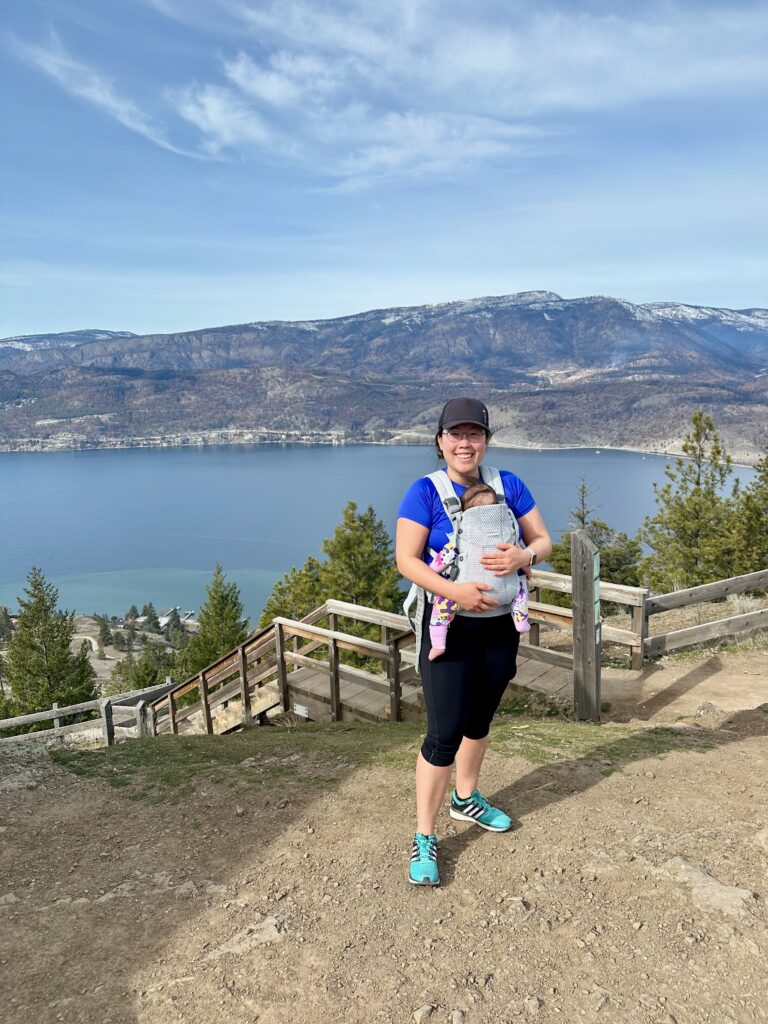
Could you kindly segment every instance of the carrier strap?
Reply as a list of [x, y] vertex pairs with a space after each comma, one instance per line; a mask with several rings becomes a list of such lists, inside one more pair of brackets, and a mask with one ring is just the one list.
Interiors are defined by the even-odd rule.
[[[454, 491], [452, 482], [444, 469], [440, 469], [428, 475], [428, 479], [433, 483], [443, 504], [445, 511], [453, 526], [461, 510], [461, 504]], [[499, 470], [495, 467], [480, 466], [480, 480], [492, 488], [496, 495], [498, 503], [505, 504], [506, 500], [503, 484]]]
[[[416, 638], [416, 671], [419, 672], [419, 656], [424, 609], [426, 603], [429, 599], [425, 590], [413, 583], [404, 603], [404, 610]], [[445, 470], [441, 469], [427, 475], [435, 487], [442, 502], [445, 511], [454, 529], [461, 512], [461, 504], [454, 491], [452, 482]], [[480, 480], [488, 485], [495, 491], [499, 504], [506, 504], [506, 499], [503, 484], [499, 470], [494, 467], [480, 466]], [[429, 549], [433, 557], [436, 553]]]

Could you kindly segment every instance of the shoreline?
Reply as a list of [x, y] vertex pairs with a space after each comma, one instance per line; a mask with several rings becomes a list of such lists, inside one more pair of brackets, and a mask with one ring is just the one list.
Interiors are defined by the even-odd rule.
[[[407, 440], [403, 434], [384, 440], [365, 438], [342, 437], [334, 432], [291, 436], [284, 432], [274, 432], [276, 436], [269, 437], [269, 431], [253, 431], [253, 436], [235, 438], [223, 436], [190, 439], [152, 438], [129, 438], [123, 443], [73, 443], [68, 445], [25, 438], [16, 444], [9, 442], [0, 445], [0, 454], [61, 454], [84, 451], [137, 450], [141, 449], [230, 447], [249, 445], [345, 447], [355, 445], [406, 447], [432, 447], [432, 438], [416, 436]], [[687, 458], [681, 451], [594, 443], [590, 444], [539, 445], [534, 443], [524, 444], [493, 440], [491, 447], [530, 452], [554, 452], [563, 451], [624, 452], [661, 457], [666, 459]], [[733, 459], [732, 466], [740, 468], [753, 469], [760, 456], [757, 452], [751, 462]]]

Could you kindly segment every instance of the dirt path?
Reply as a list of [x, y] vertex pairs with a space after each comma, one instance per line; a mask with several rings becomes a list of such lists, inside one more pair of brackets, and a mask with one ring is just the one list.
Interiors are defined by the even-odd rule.
[[9, 1024], [171, 1024], [293, 1024], [427, 1021], [448, 1024], [499, 1024], [507, 1021], [722, 1024], [768, 1021], [768, 743], [768, 704], [754, 710], [704, 717], [675, 730], [613, 724], [595, 727], [525, 719], [497, 728], [485, 778], [487, 792], [516, 817], [512, 833], [492, 835], [442, 816], [439, 828], [443, 885], [437, 890], [414, 889], [405, 883], [411, 829], [411, 764], [420, 743], [417, 727], [253, 729], [232, 738], [149, 741], [74, 759], [75, 775], [40, 751], [0, 745], [0, 1019]]

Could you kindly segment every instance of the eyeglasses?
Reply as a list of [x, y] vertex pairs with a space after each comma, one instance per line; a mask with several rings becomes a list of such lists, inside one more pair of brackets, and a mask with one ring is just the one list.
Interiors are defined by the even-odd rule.
[[458, 430], [448, 429], [443, 432], [451, 441], [456, 442], [466, 439], [471, 443], [475, 444], [480, 443], [486, 440], [486, 434], [484, 430], [456, 431]]

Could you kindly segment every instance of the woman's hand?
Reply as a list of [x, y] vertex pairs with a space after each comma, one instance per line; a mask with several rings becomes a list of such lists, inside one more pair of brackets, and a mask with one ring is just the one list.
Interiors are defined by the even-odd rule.
[[497, 606], [499, 602], [485, 592], [493, 589], [487, 584], [466, 582], [452, 585], [450, 599], [454, 601], [467, 611], [476, 612], [488, 611]]
[[499, 544], [496, 551], [490, 552], [481, 557], [480, 562], [486, 569], [493, 572], [497, 577], [513, 573], [528, 566], [530, 562], [530, 555], [516, 545], [510, 544]]

